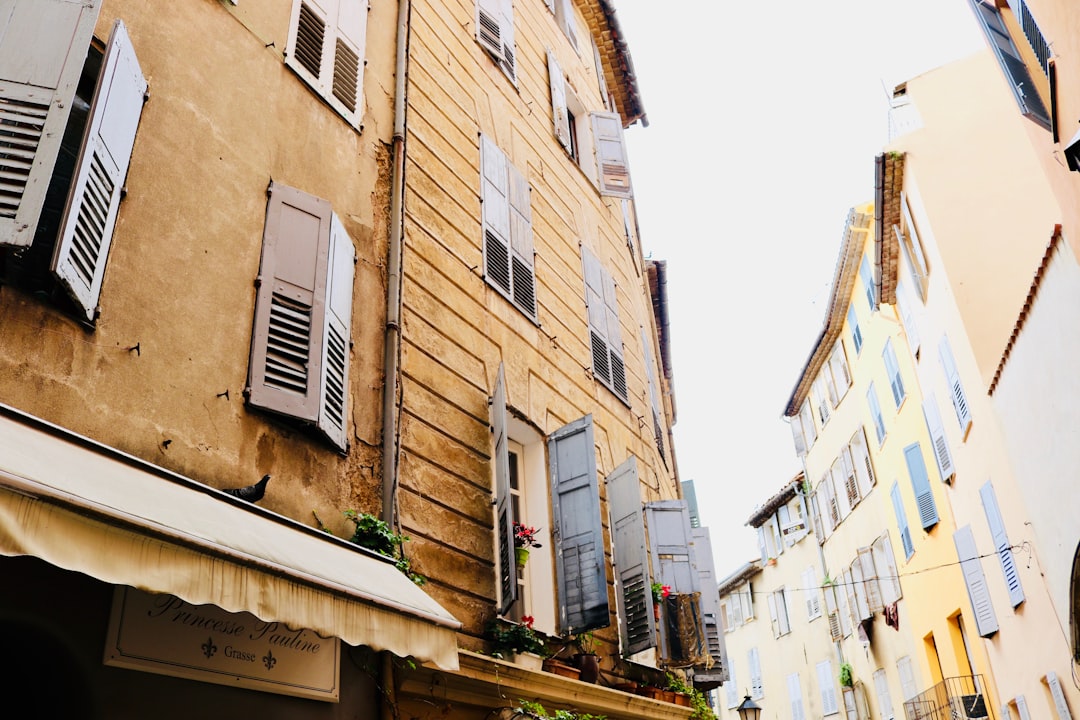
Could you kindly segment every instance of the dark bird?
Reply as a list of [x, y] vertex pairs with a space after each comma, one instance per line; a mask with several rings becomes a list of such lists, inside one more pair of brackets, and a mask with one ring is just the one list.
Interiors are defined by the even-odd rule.
[[267, 484], [272, 475], [266, 473], [260, 481], [255, 484], [239, 488], [223, 489], [222, 491], [246, 501], [254, 503], [260, 500], [264, 497]]

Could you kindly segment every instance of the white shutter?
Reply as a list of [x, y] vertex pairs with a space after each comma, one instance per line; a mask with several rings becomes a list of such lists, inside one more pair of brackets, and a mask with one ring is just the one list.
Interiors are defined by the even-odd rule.
[[776, 600], [775, 593], [771, 592], [767, 594], [767, 601], [772, 629], [774, 637], [778, 637], [781, 635], [778, 611]]
[[876, 477], [870, 457], [864, 427], [860, 425], [860, 427], [853, 436], [850, 442], [853, 463], [858, 481], [858, 487], [862, 497], [866, 497], [871, 491], [876, 482]]
[[847, 518], [850, 514], [852, 509], [852, 505], [849, 493], [847, 480], [848, 476], [842, 457], [837, 457], [830, 469], [829, 474], [831, 478], [833, 486], [834, 496], [836, 500], [838, 515], [840, 521]]
[[595, 112], [591, 114], [598, 172], [600, 194], [627, 198], [632, 197], [632, 189], [630, 180], [628, 160], [620, 117], [617, 113]]
[[359, 128], [364, 105], [362, 91], [368, 5], [368, 0], [296, 0], [291, 15], [289, 41], [285, 54], [286, 64], [322, 97], [354, 127]]
[[805, 720], [805, 716], [800, 681], [798, 673], [793, 673], [787, 676], [787, 687], [791, 709], [791, 716], [792, 720]]
[[764, 696], [762, 675], [758, 648], [754, 647], [748, 651], [748, 657], [751, 675], [751, 691], [753, 699], [759, 699]]
[[577, 25], [574, 13], [572, 0], [556, 0], [559, 4], [557, 8], [557, 14], [560, 25], [569, 42], [576, 52], [580, 53], [577, 34]]
[[849, 507], [854, 508], [861, 499], [861, 495], [858, 481], [856, 475], [856, 466], [852, 456], [850, 446], [846, 446], [841, 449], [841, 464], [844, 489]]
[[839, 610], [835, 583], [824, 588], [825, 603], [831, 640], [839, 642], [844, 636]]
[[817, 434], [816, 426], [813, 420], [813, 414], [810, 407], [810, 401], [808, 397], [803, 403], [800, 410], [800, 414], [803, 430], [806, 436], [807, 448], [811, 447], [817, 438]]
[[119, 19], [113, 26], [76, 171], [58, 244], [53, 259], [53, 269], [59, 280], [91, 322], [95, 319], [106, 263], [147, 87], [125, 27]]
[[988, 637], [996, 633], [999, 627], [988, 590], [971, 527], [967, 525], [954, 531], [954, 540], [975, 618], [979, 636]]
[[833, 676], [831, 662], [827, 659], [816, 664], [816, 670], [822, 702], [822, 714], [827, 715], [837, 713], [839, 710], [835, 682]]
[[1054, 703], [1055, 709], [1059, 720], [1072, 720], [1072, 716], [1067, 703], [1060, 681], [1055, 672], [1052, 671], [1047, 673], [1046, 678]]
[[813, 532], [815, 533], [819, 545], [824, 543], [826, 539], [826, 535], [818, 500], [818, 490], [813, 490], [810, 495], [810, 508], [809, 512], [812, 524]]
[[907, 337], [909, 347], [912, 353], [917, 357], [920, 349], [920, 340], [918, 330], [907, 293], [906, 286], [898, 284], [896, 291], [896, 295], [897, 303], [901, 318]]
[[961, 429], [961, 437], [965, 439], [972, 422], [972, 418], [965, 392], [963, 388], [947, 336], [942, 335], [939, 345], [939, 356], [951, 394], [955, 412]]
[[492, 459], [495, 473], [495, 521], [497, 568], [496, 578], [499, 592], [498, 614], [505, 614], [518, 597], [518, 587], [514, 549], [513, 504], [511, 492], [507, 426], [507, 400], [504, 363], [500, 362], [490, 403], [491, 426], [494, 439], [494, 451]]
[[324, 317], [324, 336], [320, 402], [321, 408], [318, 426], [334, 443], [339, 449], [345, 450], [348, 446], [348, 404], [349, 392], [348, 377], [355, 254], [354, 246], [337, 215], [331, 214], [326, 310]]
[[516, 70], [514, 26], [513, 15], [513, 0], [502, 0], [500, 4], [500, 12], [502, 49], [501, 53], [503, 69], [512, 81], [516, 82]]
[[484, 242], [484, 278], [507, 298], [512, 298], [510, 249], [511, 223], [508, 161], [502, 150], [486, 135], [482, 135], [480, 143], [482, 219]]
[[853, 597], [850, 574], [845, 570], [840, 576], [839, 580], [840, 584], [840, 588], [835, 588], [835, 592], [837, 600], [837, 610], [840, 620], [842, 633], [845, 638], [852, 633], [857, 622], [852, 613], [853, 601]]
[[822, 516], [826, 525], [826, 532], [831, 533], [840, 522], [840, 515], [831, 476], [831, 472], [826, 471], [817, 489], [818, 493], [819, 501], [822, 505]]
[[946, 482], [950, 482], [955, 474], [955, 467], [935, 397], [929, 393], [923, 401], [923, 411], [925, 420], [932, 442], [934, 454], [941, 477]]
[[565, 77], [553, 51], [549, 49], [547, 53], [550, 89], [553, 115], [554, 134], [561, 144], [567, 151], [571, 151], [571, 132], [567, 102]]
[[878, 710], [881, 720], [894, 720], [894, 712], [886, 674], [884, 669], [878, 669], [873, 674], [873, 678], [879, 706]]
[[1022, 695], [1018, 695], [1014, 700], [1019, 716], [1021, 720], [1031, 720], [1031, 718], [1026, 701], [1026, 698]]
[[481, 46], [498, 59], [502, 57], [503, 38], [502, 5], [502, 0], [476, 0], [476, 37]]
[[737, 683], [734, 662], [728, 667], [729, 678], [724, 684], [728, 709], [735, 708], [740, 702], [738, 687]]
[[531, 192], [527, 177], [512, 164], [507, 162], [510, 233], [510, 269], [512, 289], [511, 298], [512, 302], [529, 317], [535, 319], [536, 311], [533, 231], [531, 224]]
[[5, 0], [0, 11], [0, 175], [0, 246], [26, 247], [32, 244], [47, 190], [50, 184], [87, 52], [101, 4], [100, 0], [73, 3], [69, 0]]
[[594, 66], [597, 76], [598, 86], [601, 96], [603, 104], [606, 109], [611, 110], [611, 102], [605, 75], [604, 67], [601, 60], [598, 47], [594, 40], [591, 39], [594, 59]]
[[822, 369], [822, 376], [827, 390], [829, 401], [832, 407], [836, 407], [839, 401], [839, 397], [837, 389], [837, 385], [833, 376], [831, 362]]
[[860, 621], [871, 618], [872, 612], [867, 595], [862, 566], [860, 558], [856, 557], [850, 566], [849, 570], [851, 577], [852, 597], [854, 601], [853, 608], [853, 614], [856, 619], [855, 626], [857, 627]]
[[739, 599], [742, 606], [742, 612], [741, 617], [743, 621], [748, 621], [754, 619], [755, 615], [753, 605], [753, 596], [752, 584], [748, 581], [745, 585], [743, 590], [739, 592]]
[[851, 384], [851, 380], [842, 343], [841, 341], [837, 341], [830, 356], [829, 365], [837, 391], [838, 397], [842, 397], [847, 389]]
[[821, 615], [821, 602], [820, 597], [821, 591], [818, 583], [814, 566], [810, 565], [802, 574], [802, 582], [805, 595], [805, 602], [809, 620], [813, 620]]
[[790, 632], [790, 622], [788, 605], [786, 599], [786, 590], [782, 588], [776, 592], [776, 606], [781, 635], [786, 634]]
[[803, 433], [802, 419], [797, 415], [790, 418], [790, 426], [797, 455], [801, 458], [805, 456], [807, 452], [807, 445], [805, 437]]
[[914, 670], [912, 661], [910, 657], [905, 655], [897, 660], [897, 668], [900, 680], [903, 699], [905, 702], [918, 695], [918, 688], [914, 674]]
[[989, 481], [980, 488], [980, 493], [995, 549], [997, 551], [1009, 594], [1011, 605], [1015, 608], [1024, 602], [1025, 597], [1021, 581], [993, 488], [992, 483]]
[[871, 614], [883, 611], [883, 605], [879, 585], [878, 570], [874, 561], [872, 547], [861, 547], [857, 549], [858, 556], [857, 561], [861, 567], [868, 608]]
[[886, 532], [875, 540], [872, 546], [873, 558], [878, 574], [878, 585], [882, 603], [888, 605], [897, 602], [902, 596], [901, 588], [895, 558], [888, 533]]

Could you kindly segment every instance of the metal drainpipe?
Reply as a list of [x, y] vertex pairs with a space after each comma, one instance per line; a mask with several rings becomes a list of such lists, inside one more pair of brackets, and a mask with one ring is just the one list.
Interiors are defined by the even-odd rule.
[[394, 97], [394, 127], [392, 143], [391, 211], [387, 274], [387, 304], [384, 343], [383, 435], [382, 452], [382, 520], [394, 527], [397, 481], [397, 440], [398, 430], [397, 397], [400, 356], [400, 337], [403, 230], [405, 112], [405, 97], [410, 0], [398, 0]]
[[875, 157], [875, 188], [874, 192], [875, 206], [874, 211], [875, 247], [876, 295], [878, 308], [880, 308], [883, 288], [883, 266], [884, 234], [886, 230], [883, 226], [883, 206], [885, 175], [885, 157], [882, 153]]

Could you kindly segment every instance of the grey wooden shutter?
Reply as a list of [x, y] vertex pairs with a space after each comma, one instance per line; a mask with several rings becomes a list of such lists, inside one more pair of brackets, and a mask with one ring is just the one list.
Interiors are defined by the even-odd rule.
[[615, 569], [619, 584], [617, 602], [621, 623], [622, 652], [625, 656], [655, 646], [655, 623], [653, 613], [645, 529], [640, 487], [635, 458], [631, 456], [613, 471], [605, 480], [607, 490]]
[[565, 78], [555, 55], [550, 48], [547, 53], [550, 89], [553, 115], [553, 127], [555, 136], [567, 151], [571, 151], [571, 131], [567, 104]]
[[604, 107], [611, 110], [611, 103], [604, 69], [596, 42], [590, 38], [592, 45], [593, 52], [594, 66], [597, 76], [598, 86]]
[[593, 359], [593, 373], [609, 386], [611, 381], [611, 369], [607, 328], [606, 311], [604, 303], [604, 293], [603, 270], [597, 258], [586, 246], [582, 246], [582, 256], [586, 295], [586, 301], [590, 335], [590, 343]]
[[[691, 594], [700, 590], [698, 574], [694, 571], [691, 554], [691, 530], [688, 506], [684, 500], [649, 501], [646, 505], [646, 518], [653, 572], [659, 574], [659, 580], [654, 576], [653, 580], [670, 586], [673, 594]], [[661, 651], [666, 657], [668, 650], [667, 628], [661, 624]]]
[[895, 514], [902, 543], [905, 553], [906, 559], [910, 559], [914, 551], [910, 530], [906, 516], [898, 483], [894, 483], [891, 490], [891, 496]]
[[1055, 672], [1051, 671], [1046, 674], [1046, 681], [1051, 693], [1057, 715], [1059, 720], [1072, 720], [1072, 716], [1067, 703], [1060, 681]]
[[355, 127], [359, 127], [363, 108], [362, 88], [368, 4], [368, 0], [296, 0], [291, 16], [289, 42], [285, 54], [286, 63], [302, 79]]
[[512, 299], [510, 246], [511, 226], [510, 195], [508, 161], [505, 155], [488, 136], [482, 134], [480, 143], [481, 163], [482, 228], [484, 247], [484, 278], [506, 297]]
[[931, 394], [926, 396], [923, 403], [923, 411], [925, 420], [931, 439], [935, 458], [941, 477], [945, 482], [949, 482], [955, 475], [955, 468], [942, 421], [938, 409], [935, 397]]
[[691, 528], [691, 560], [697, 571], [700, 590], [700, 601], [708, 652], [714, 663], [713, 667], [707, 670], [700, 668], [695, 672], [695, 679], [700, 683], [708, 676], [710, 682], [720, 683], [728, 676], [724, 670], [727, 664], [725, 641], [720, 628], [720, 612], [718, 588], [710, 535], [707, 527]]
[[988, 638], [998, 631], [999, 627], [986, 583], [984, 574], [970, 524], [956, 530], [953, 535], [964, 578], [967, 588], [979, 635]]
[[1011, 603], [1014, 608], [1024, 602], [1025, 596], [1019, 574], [993, 488], [992, 484], [989, 480], [980, 489], [981, 498], [994, 545], [999, 557]]
[[32, 243], [56, 161], [90, 41], [101, 4], [100, 0], [73, 3], [69, 0], [5, 0], [0, 10], [0, 177], [0, 246], [27, 247]]
[[259, 274], [249, 373], [248, 398], [249, 404], [315, 423], [321, 411], [319, 382], [322, 375], [322, 350], [331, 218], [330, 203], [293, 188], [271, 182]]
[[490, 411], [494, 444], [493, 462], [495, 467], [496, 541], [496, 552], [498, 560], [498, 582], [500, 591], [498, 609], [499, 614], [505, 614], [517, 597], [518, 587], [516, 573], [508, 443], [506, 397], [504, 366], [500, 363], [492, 396]]
[[353, 243], [337, 215], [331, 214], [331, 223], [325, 319], [323, 330], [323, 350], [321, 388], [321, 410], [318, 426], [337, 447], [344, 450], [348, 447], [347, 425], [349, 389], [348, 379], [355, 256]]
[[904, 453], [907, 466], [912, 483], [922, 526], [925, 530], [933, 527], [939, 520], [936, 504], [930, 484], [920, 445], [916, 443], [905, 448]]
[[662, 414], [659, 394], [655, 377], [656, 366], [652, 350], [650, 335], [643, 326], [640, 331], [645, 364], [645, 371], [650, 399], [652, 414], [654, 438], [660, 457], [666, 462], [663, 427], [661, 420]]
[[1015, 45], [997, 9], [992, 0], [970, 0], [976, 15], [999, 62], [1023, 115], [1031, 118], [1047, 129], [1051, 126], [1047, 110], [1039, 95], [1028, 68]]
[[553, 528], [560, 611], [560, 629], [565, 633], [574, 634], [610, 625], [607, 582], [598, 483], [594, 449], [592, 416], [588, 415], [557, 430], [548, 438], [548, 450], [552, 488]]
[[106, 262], [147, 87], [125, 27], [118, 19], [113, 26], [88, 121], [88, 125], [74, 175], [74, 181], [52, 263], [53, 270], [62, 285], [90, 321], [95, 319]]
[[534, 271], [534, 251], [533, 232], [531, 222], [531, 191], [527, 178], [513, 164], [507, 163], [510, 228], [510, 271], [512, 286], [512, 300], [528, 317], [536, 319], [536, 305]]
[[622, 131], [620, 116], [616, 113], [596, 112], [591, 114], [599, 179], [600, 194], [626, 198], [632, 197], [628, 158]]
[[962, 437], [965, 437], [972, 423], [972, 418], [965, 391], [964, 391], [947, 336], [943, 335], [939, 344], [939, 355], [946, 378], [947, 384], [950, 389], [955, 412], [961, 429]]
[[497, 58], [501, 58], [503, 50], [502, 0], [476, 0], [476, 37], [481, 46]]

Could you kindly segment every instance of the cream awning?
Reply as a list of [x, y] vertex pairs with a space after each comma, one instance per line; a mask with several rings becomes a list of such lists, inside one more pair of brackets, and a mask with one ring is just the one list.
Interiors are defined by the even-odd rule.
[[278, 621], [337, 637], [352, 645], [362, 645], [429, 662], [449, 671], [459, 668], [455, 634], [461, 623], [388, 562], [280, 515], [240, 502], [189, 479], [0, 405], [0, 555], [32, 555], [62, 568], [87, 574], [104, 582], [174, 595], [192, 604], [211, 604], [232, 612], [247, 611], [265, 621]]

